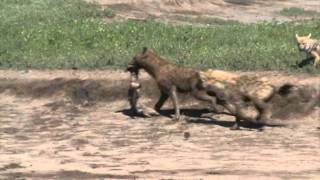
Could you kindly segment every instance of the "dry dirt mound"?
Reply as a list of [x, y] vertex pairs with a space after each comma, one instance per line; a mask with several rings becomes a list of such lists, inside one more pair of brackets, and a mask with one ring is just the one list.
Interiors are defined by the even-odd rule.
[[[19, 97], [46, 98], [67, 101], [73, 104], [87, 106], [99, 103], [112, 103], [118, 101], [127, 101], [127, 92], [129, 84], [129, 76], [123, 72], [115, 71], [109, 74], [110, 71], [90, 71], [60, 71], [55, 72], [47, 71], [34, 71], [27, 73], [21, 72], [22, 74], [4, 71], [2, 74], [6, 78], [0, 78], [0, 93], [8, 93]], [[231, 78], [252, 77], [248, 79], [264, 79], [264, 84], [278, 88], [286, 84], [290, 84], [294, 87], [285, 88], [270, 100], [274, 114], [273, 118], [289, 119], [293, 117], [304, 116], [313, 111], [320, 103], [320, 78], [316, 76], [299, 75], [302, 77], [291, 75], [287, 75], [271, 72], [253, 73], [227, 73], [233, 75]], [[146, 74], [142, 74], [141, 80], [143, 85], [142, 94], [142, 101], [150, 102], [150, 99], [157, 100], [159, 93], [157, 87], [153, 80]], [[187, 95], [180, 95], [182, 100], [182, 104], [202, 107], [206, 108], [206, 104], [196, 101]], [[251, 86], [266, 87], [259, 85], [260, 81], [251, 82]], [[255, 89], [255, 93], [263, 92], [266, 89]], [[219, 73], [217, 75], [223, 75], [226, 73]], [[152, 103], [147, 105], [152, 107]], [[248, 83], [243, 86], [249, 86]]]
[[[193, 118], [189, 123], [179, 122], [173, 123], [167, 116], [173, 113], [172, 106], [166, 106], [163, 112], [163, 116], [151, 118], [131, 118], [128, 113], [128, 105], [125, 98], [128, 75], [122, 72], [116, 71], [33, 71], [26, 72], [6, 71], [0, 71], [0, 99], [0, 179], [133, 179], [257, 179], [316, 179], [320, 176], [319, 109], [305, 117], [293, 119], [295, 123], [287, 127], [272, 127], [268, 126], [263, 129], [245, 125], [240, 131], [230, 131], [229, 127], [233, 126], [234, 120], [231, 116], [216, 115], [210, 118], [200, 117], [203, 110], [191, 107], [189, 102], [185, 102], [182, 108], [182, 113]], [[258, 74], [273, 77], [275, 84], [285, 81], [305, 84], [319, 82], [319, 76], [295, 75], [287, 75], [270, 72], [263, 72]], [[154, 86], [145, 74], [142, 74], [145, 95], [152, 98], [156, 94]], [[245, 74], [257, 74], [253, 72]], [[151, 101], [147, 98], [146, 103]]]
[[[41, 72], [36, 72], [27, 73], [19, 78], [0, 78], [0, 93], [8, 93], [22, 97], [43, 98], [67, 100], [74, 104], [85, 105], [93, 105], [97, 103], [111, 103], [115, 101], [120, 101], [127, 100], [127, 92], [129, 84], [129, 79], [127, 74], [116, 72], [112, 76], [106, 75], [104, 79], [100, 76], [94, 77], [94, 72], [88, 73], [93, 75], [88, 78], [81, 77], [81, 74], [85, 74], [89, 72], [76, 71], [63, 77], [64, 74], [70, 72], [57, 72], [56, 77], [50, 75], [50, 79], [44, 79], [32, 78]], [[208, 71], [210, 79], [207, 83], [212, 81], [220, 86], [221, 82], [227, 82], [233, 86], [240, 86], [252, 94], [265, 95], [260, 93], [267, 93], [268, 98], [271, 94], [268, 88], [272, 86], [278, 89], [287, 84], [294, 85], [284, 89], [271, 99], [272, 108], [276, 118], [283, 118], [287, 119], [292, 116], [305, 115], [313, 110], [320, 102], [320, 81], [318, 76], [304, 78], [282, 75], [282, 81], [279, 73], [268, 73], [269, 76], [249, 73], [231, 73], [223, 71]], [[153, 81], [147, 74], [143, 74], [141, 79], [143, 87], [142, 94], [144, 100], [156, 99], [159, 93], [157, 87]], [[187, 95], [182, 95], [180, 99], [184, 99], [183, 104], [189, 104], [194, 101]], [[116, 74], [123, 74], [122, 78], [118, 78]], [[196, 103], [205, 108], [206, 104]], [[53, 74], [49, 71], [44, 73]], [[31, 78], [24, 78], [29, 75]], [[38, 77], [45, 77], [45, 75]]]
[[285, 8], [296, 7], [303, 8], [307, 10], [313, 10], [318, 11], [320, 8], [320, 4], [318, 0], [306, 0], [302, 1], [298, 0], [245, 0], [96, 0], [94, 1], [117, 11], [118, 17], [133, 19], [145, 19], [151, 16], [164, 20], [175, 21], [174, 15], [193, 15], [197, 16], [202, 15], [221, 18], [228, 20], [233, 20], [250, 23], [254, 22], [275, 20], [282, 21], [287, 21], [291, 19], [282, 15], [278, 12]]

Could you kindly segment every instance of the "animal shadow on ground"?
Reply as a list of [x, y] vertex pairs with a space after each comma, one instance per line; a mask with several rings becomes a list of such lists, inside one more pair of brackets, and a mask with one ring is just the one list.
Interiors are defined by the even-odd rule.
[[148, 118], [146, 116], [135, 113], [134, 113], [132, 109], [122, 109], [124, 110], [119, 110], [115, 112], [117, 113], [121, 113], [126, 116], [128, 116], [133, 119], [137, 117], [138, 118]]
[[[207, 115], [212, 113], [207, 109], [186, 108], [185, 108], [181, 110], [181, 114], [186, 118], [185, 120], [189, 123], [200, 124], [213, 125], [217, 125], [222, 127], [229, 128], [233, 126], [234, 125], [234, 121], [228, 121], [216, 119], [212, 117], [207, 116]], [[252, 129], [256, 129], [263, 130], [261, 129], [265, 126], [272, 127], [278, 127], [281, 125], [268, 125], [260, 123], [256, 123], [248, 121], [242, 121], [241, 123], [241, 127]], [[126, 116], [128, 116], [132, 118], [139, 117], [145, 117], [143, 116], [135, 115], [132, 111], [131, 109], [125, 109], [123, 110], [117, 111], [117, 113], [121, 113]], [[163, 109], [165, 110], [160, 110], [159, 113], [160, 115], [165, 117], [172, 118], [172, 115], [174, 115], [174, 109]], [[206, 115], [205, 117], [202, 115]], [[223, 113], [226, 114], [228, 113]]]
[[304, 59], [300, 62], [296, 62], [298, 63], [295, 65], [293, 66], [301, 68], [307, 65], [313, 64], [314, 59], [311, 57], [309, 58]]
[[[197, 109], [191, 108], [193, 109], [181, 109], [181, 114], [185, 115], [189, 117], [201, 117], [202, 114], [209, 113], [209, 110], [205, 109]], [[125, 109], [121, 110], [115, 112], [117, 113], [121, 113], [126, 116], [128, 116], [132, 118], [137, 117], [145, 117], [145, 116], [134, 113], [131, 109]], [[165, 110], [160, 110], [159, 113], [160, 115], [165, 117], [172, 118], [172, 116], [174, 113], [174, 109], [163, 109]]]
[[234, 5], [247, 6], [255, 3], [258, 3], [254, 1], [256, 0], [223, 0], [226, 2]]

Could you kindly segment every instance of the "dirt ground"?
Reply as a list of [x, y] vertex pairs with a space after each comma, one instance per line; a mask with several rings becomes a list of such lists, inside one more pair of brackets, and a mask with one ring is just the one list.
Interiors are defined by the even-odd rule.
[[[129, 79], [128, 74], [120, 71], [79, 71], [75, 70], [65, 71], [60, 70], [48, 71], [20, 71], [0, 70], [0, 179], [191, 179], [320, 179], [320, 107], [316, 106], [307, 114], [293, 115], [285, 119], [276, 119], [283, 122], [284, 126], [267, 126], [261, 127], [245, 122], [239, 131], [228, 130], [234, 124], [234, 118], [226, 115], [216, 115], [208, 116], [204, 105], [195, 100], [183, 96], [179, 98], [183, 105], [182, 114], [190, 121], [172, 122], [169, 116], [173, 113], [171, 103], [167, 103], [162, 112], [162, 116], [150, 118], [132, 118], [126, 96]], [[95, 0], [100, 4], [118, 10], [115, 19], [144, 19], [153, 17], [166, 21], [178, 21], [172, 17], [176, 15], [210, 16], [249, 23], [270, 20], [288, 21], [292, 19], [280, 15], [279, 11], [287, 7], [299, 7], [309, 10], [320, 10], [319, 0], [270, 0], [266, 1], [258, 0], [164, 0]], [[268, 77], [274, 84], [291, 82], [312, 87], [320, 91], [320, 75], [296, 75], [274, 72], [247, 72], [246, 74], [257, 74]], [[150, 106], [154, 104], [158, 93], [153, 82], [147, 75], [143, 73], [143, 102]]]
[[[145, 179], [320, 179], [320, 110], [319, 106], [308, 114], [284, 120], [286, 126], [272, 126], [258, 127], [246, 122], [240, 131], [232, 131], [228, 129], [234, 124], [234, 118], [226, 115], [201, 116], [205, 111], [197, 101], [191, 99], [183, 101], [183, 114], [191, 119], [187, 122], [173, 122], [169, 117], [172, 112], [171, 104], [167, 103], [162, 113], [164, 116], [149, 118], [132, 118], [125, 98], [129, 75], [120, 71], [34, 71], [0, 71], [0, 160], [0, 179]], [[303, 85], [308, 85], [319, 88], [320, 75], [295, 75], [273, 72], [252, 72], [246, 74], [254, 74], [265, 75], [275, 83], [294, 82]], [[143, 73], [144, 97], [143, 102], [150, 105], [154, 103], [157, 93], [154, 85], [147, 75]]]
[[[234, 20], [245, 23], [251, 23], [275, 20], [280, 22], [294, 20], [309, 19], [313, 17], [305, 16], [296, 16], [290, 17], [281, 15], [279, 12], [285, 8], [302, 8], [306, 10], [319, 11], [320, 7], [320, 4], [318, 0], [241, 0], [86, 0], [91, 2], [95, 2], [104, 6], [116, 10], [116, 20], [123, 19], [128, 19], [143, 20], [151, 17], [160, 21], [176, 23], [186, 23], [186, 21], [181, 21], [181, 18], [176, 17], [197, 17], [201, 16], [204, 17], [213, 17], [228, 20]], [[110, 21], [112, 19], [106, 19]]]

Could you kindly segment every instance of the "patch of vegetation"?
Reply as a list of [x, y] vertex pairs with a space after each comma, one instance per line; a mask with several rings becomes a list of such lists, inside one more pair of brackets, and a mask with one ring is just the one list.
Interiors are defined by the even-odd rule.
[[285, 8], [280, 11], [280, 14], [284, 16], [292, 17], [296, 17], [300, 16], [305, 17], [313, 17], [315, 18], [319, 16], [320, 14], [320, 12], [315, 11], [311, 10], [306, 10], [302, 8], [296, 7], [291, 7], [289, 8]]
[[114, 10], [107, 8], [103, 10], [103, 13], [105, 17], [112, 18], [116, 16], [116, 14]]
[[108, 8], [113, 10], [116, 11], [124, 12], [134, 10], [138, 11], [140, 10], [136, 8], [127, 4], [123, 3], [117, 3], [119, 4], [114, 4], [108, 5]]
[[311, 66], [296, 70], [295, 63], [306, 57], [303, 53], [299, 53], [294, 37], [295, 33], [304, 34], [313, 33], [313, 37], [320, 39], [320, 21], [313, 21], [278, 23], [277, 22], [253, 24], [228, 23], [217, 26], [198, 27], [194, 26], [179, 26], [156, 22], [150, 19], [145, 22], [130, 21], [107, 23], [103, 23], [103, 17], [107, 16], [103, 9], [94, 4], [89, 4], [81, 0], [1, 0], [0, 5], [0, 52], [0, 68], [73, 68], [73, 67], [86, 69], [97, 68], [123, 68], [133, 56], [145, 46], [151, 47], [162, 56], [177, 64], [202, 68], [216, 68], [228, 70], [290, 70], [306, 72], [320, 72], [320, 68], [316, 69]]

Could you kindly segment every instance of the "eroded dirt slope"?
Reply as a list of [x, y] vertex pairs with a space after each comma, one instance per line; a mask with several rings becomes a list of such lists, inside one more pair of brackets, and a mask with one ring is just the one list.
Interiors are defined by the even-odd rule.
[[284, 16], [279, 13], [284, 8], [298, 7], [307, 10], [319, 11], [320, 7], [320, 2], [316, 0], [242, 0], [87, 0], [91, 2], [96, 2], [104, 6], [108, 7], [117, 11], [117, 18], [134, 19], [145, 19], [151, 16], [166, 21], [176, 22], [175, 15], [184, 16], [204, 16], [221, 18], [227, 20], [234, 20], [247, 23], [276, 20], [279, 21], [286, 21], [294, 19], [310, 19], [310, 17], [288, 17]]
[[[245, 123], [241, 131], [232, 131], [228, 128], [233, 125], [234, 118], [228, 116], [216, 115], [209, 117], [199, 117], [206, 110], [193, 106], [198, 103], [194, 100], [189, 101], [185, 100], [183, 104], [183, 115], [191, 117], [190, 122], [172, 122], [169, 117], [172, 112], [170, 102], [166, 106], [162, 116], [151, 118], [131, 118], [125, 98], [128, 75], [122, 72], [116, 71], [33, 71], [26, 72], [6, 71], [0, 71], [1, 90], [0, 113], [0, 179], [4, 178], [61, 179], [135, 179], [158, 179], [162, 178], [183, 179], [211, 179], [215, 178], [232, 179], [238, 178], [245, 179], [318, 179], [320, 175], [320, 110], [318, 106], [311, 113], [303, 117], [293, 118], [286, 120], [288, 126], [280, 127], [275, 126], [257, 127]], [[279, 74], [275, 72], [263, 72], [259, 74], [274, 78], [275, 83], [286, 81], [305, 84], [319, 81], [320, 76]], [[144, 98], [143, 102], [152, 105], [157, 92], [146, 74], [142, 74], [143, 84], [149, 84], [144, 89], [148, 98]], [[102, 97], [101, 91], [109, 95]]]

